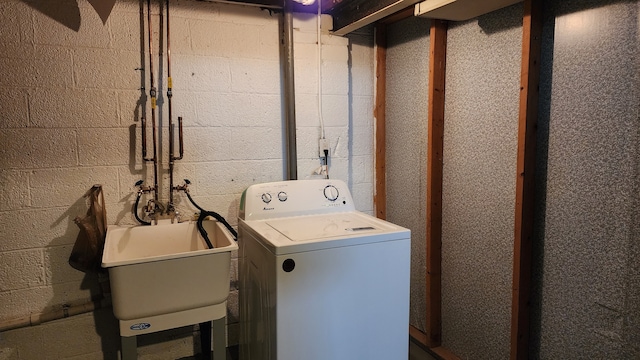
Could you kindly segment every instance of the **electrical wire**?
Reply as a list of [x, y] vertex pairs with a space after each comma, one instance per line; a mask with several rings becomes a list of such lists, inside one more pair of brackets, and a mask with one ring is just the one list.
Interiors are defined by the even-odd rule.
[[[324, 140], [326, 139], [323, 114], [323, 106], [322, 67], [322, 32], [321, 28], [322, 18], [322, 0], [318, 0], [317, 25], [317, 49], [318, 57], [317, 61], [318, 69], [318, 109], [321, 132], [321, 139]], [[326, 179], [329, 179], [329, 149], [322, 149], [324, 153], [324, 170]]]
[[329, 163], [328, 165], [329, 157], [329, 153], [328, 155], [329, 150], [325, 149], [324, 151], [325, 159], [325, 178], [328, 179], [329, 179]]
[[317, 28], [317, 37], [318, 57], [317, 61], [318, 69], [318, 106], [319, 118], [321, 130], [321, 135], [322, 139], [325, 139], [325, 133], [323, 116], [322, 105], [322, 53], [321, 30], [321, 4], [322, 0], [318, 0]]

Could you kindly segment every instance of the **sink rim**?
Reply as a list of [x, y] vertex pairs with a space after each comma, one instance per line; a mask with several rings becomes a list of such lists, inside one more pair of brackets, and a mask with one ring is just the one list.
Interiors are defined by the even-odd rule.
[[[178, 224], [158, 225], [145, 226], [141, 225], [108, 225], [101, 265], [105, 268], [120, 266], [142, 264], [146, 263], [197, 256], [202, 256], [216, 253], [232, 251], [238, 249], [238, 245], [229, 232], [221, 223], [215, 220], [205, 220], [205, 223], [210, 222], [217, 227], [215, 234], [209, 231], [210, 238], [212, 238], [220, 233], [227, 239], [229, 245], [221, 246], [211, 249], [204, 249], [184, 251], [160, 255], [145, 256], [133, 258], [117, 259], [118, 253], [117, 246], [120, 240], [109, 235], [117, 231], [130, 231], [134, 229], [163, 226], [172, 226], [184, 224], [192, 225], [196, 232], [195, 222], [191, 221]], [[198, 232], [198, 238], [206, 246], [205, 241]]]

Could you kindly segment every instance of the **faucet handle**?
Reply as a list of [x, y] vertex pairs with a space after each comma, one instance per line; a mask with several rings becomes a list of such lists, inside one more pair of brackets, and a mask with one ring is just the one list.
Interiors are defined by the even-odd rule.
[[149, 214], [154, 214], [158, 208], [154, 200], [152, 199], [151, 199], [147, 201], [146, 212]]
[[184, 182], [186, 182], [182, 185], [174, 186], [174, 189], [178, 191], [183, 191], [188, 192], [188, 185], [192, 183], [187, 179], [184, 179]]

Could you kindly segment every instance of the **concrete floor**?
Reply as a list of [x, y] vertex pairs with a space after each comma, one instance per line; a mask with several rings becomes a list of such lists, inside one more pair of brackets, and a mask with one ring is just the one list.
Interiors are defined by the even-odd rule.
[[[436, 358], [430, 355], [417, 344], [413, 341], [410, 341], [409, 348], [409, 356], [408, 360], [436, 360]], [[238, 351], [237, 346], [228, 348], [227, 353], [227, 360], [238, 360]], [[201, 360], [202, 358], [201, 354], [197, 354], [196, 356], [179, 359], [180, 360]]]

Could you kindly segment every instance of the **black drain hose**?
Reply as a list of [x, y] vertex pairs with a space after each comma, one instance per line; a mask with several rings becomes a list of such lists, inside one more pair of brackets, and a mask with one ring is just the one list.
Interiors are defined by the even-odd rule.
[[142, 191], [139, 191], [137, 196], [136, 199], [134, 207], [133, 212], [137, 221], [141, 223], [141, 225], [151, 225], [151, 223], [143, 220], [139, 217], [138, 212], [139, 201], [142, 195]]
[[195, 202], [188, 191], [185, 191], [186, 194], [191, 203], [199, 210], [200, 210], [200, 214], [197, 221], [197, 227], [202, 237], [203, 237], [210, 249], [214, 248], [203, 225], [203, 221], [209, 216], [213, 217], [225, 226], [233, 236], [235, 241], [237, 241], [237, 232], [222, 216], [215, 212], [205, 210], [195, 203]]

